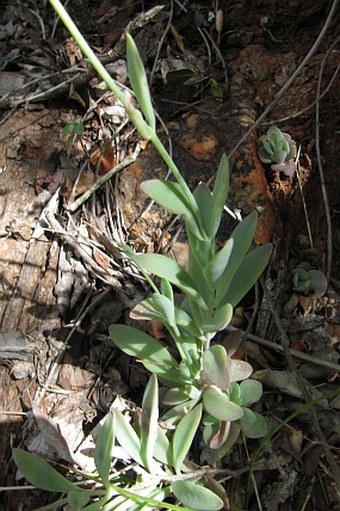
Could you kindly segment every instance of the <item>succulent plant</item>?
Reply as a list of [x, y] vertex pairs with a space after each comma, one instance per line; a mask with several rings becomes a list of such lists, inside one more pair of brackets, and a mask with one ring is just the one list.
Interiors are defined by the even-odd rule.
[[299, 293], [307, 294], [314, 298], [320, 298], [325, 294], [327, 290], [328, 284], [327, 280], [325, 276], [322, 272], [318, 270], [310, 269], [308, 263], [303, 263], [292, 271], [292, 276], [293, 290]]
[[296, 170], [296, 166], [295, 159], [297, 151], [296, 148], [296, 144], [289, 134], [283, 132], [277, 127], [274, 126], [269, 128], [266, 135], [262, 141], [263, 145], [259, 150], [259, 156], [262, 162], [267, 164], [271, 164], [271, 169], [282, 172], [287, 176], [293, 175]]

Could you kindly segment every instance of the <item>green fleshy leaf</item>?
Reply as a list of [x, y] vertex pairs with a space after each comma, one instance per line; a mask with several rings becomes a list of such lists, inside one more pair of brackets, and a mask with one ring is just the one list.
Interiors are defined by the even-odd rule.
[[178, 364], [176, 360], [164, 346], [160, 342], [144, 332], [128, 325], [118, 324], [110, 325], [109, 332], [110, 336], [114, 343], [123, 351], [127, 354], [141, 360], [144, 364], [149, 362], [167, 368], [178, 368]]
[[161, 417], [164, 422], [171, 424], [177, 424], [179, 420], [187, 415], [189, 411], [193, 409], [197, 404], [199, 400], [197, 399], [192, 399], [190, 400], [172, 407], [165, 412]]
[[200, 422], [202, 414], [202, 405], [198, 405], [181, 419], [178, 424], [175, 431], [172, 444], [173, 444], [173, 465], [176, 470], [179, 470], [190, 448]]
[[174, 300], [174, 296], [173, 289], [170, 282], [165, 279], [161, 279], [161, 293], [173, 302]]
[[252, 366], [251, 366], [248, 362], [237, 359], [230, 359], [230, 363], [229, 372], [230, 380], [231, 382], [235, 382], [247, 379], [252, 374], [253, 370]]
[[[207, 280], [212, 282], [216, 288], [217, 292], [217, 299], [221, 298], [226, 292], [236, 272], [242, 263], [251, 245], [256, 229], [258, 216], [255, 210], [241, 222], [237, 226], [224, 246], [208, 263], [204, 269], [204, 274]], [[223, 303], [227, 303], [224, 299]]]
[[156, 375], [161, 379], [169, 382], [176, 383], [188, 384], [191, 380], [191, 376], [186, 377], [183, 373], [175, 368], [175, 369], [161, 365], [144, 361], [143, 360], [143, 365], [147, 370]]
[[181, 503], [195, 511], [217, 511], [223, 507], [223, 501], [214, 493], [210, 490], [190, 481], [176, 481], [171, 484], [172, 490], [177, 499], [181, 501]]
[[[213, 286], [211, 284], [205, 277], [203, 270], [204, 267], [210, 259], [210, 253], [207, 254], [205, 243], [202, 242], [193, 236], [191, 232], [187, 230], [189, 249], [189, 257], [187, 271], [194, 282], [195, 288], [203, 299], [208, 302], [209, 299], [213, 290]], [[211, 247], [211, 243], [209, 243], [209, 251]], [[202, 317], [202, 312], [200, 309], [200, 313]], [[192, 314], [192, 309], [189, 310]]]
[[[190, 191], [187, 191], [187, 196], [184, 195], [182, 186], [177, 183], [169, 181], [163, 181], [155, 179], [145, 181], [140, 185], [143, 191], [158, 204], [174, 214], [183, 216], [187, 225], [198, 239], [202, 240], [205, 239], [205, 232], [203, 236], [200, 224], [199, 209], [194, 196]], [[188, 199], [188, 194], [190, 195]]]
[[[181, 186], [177, 183], [169, 181], [163, 181], [156, 179], [144, 181], [141, 185], [141, 189], [151, 198], [165, 209], [176, 215], [182, 215], [196, 236], [200, 238], [201, 234], [193, 211], [189, 205], [183, 193]], [[197, 211], [199, 210], [197, 205]]]
[[285, 151], [281, 150], [275, 150], [272, 157], [273, 161], [277, 163], [281, 163], [285, 161], [287, 154]]
[[152, 140], [156, 136], [154, 129], [150, 127], [143, 117], [140, 111], [135, 108], [127, 99], [125, 105], [126, 111], [131, 122], [133, 123], [141, 137], [147, 140]]
[[197, 328], [190, 315], [186, 313], [183, 309], [179, 307], [175, 307], [176, 322], [178, 327], [183, 330], [188, 334], [197, 338], [201, 335], [201, 331]]
[[260, 438], [266, 435], [268, 431], [268, 425], [265, 419], [262, 415], [247, 408], [243, 408], [244, 414], [240, 420], [242, 432], [249, 438]]
[[117, 410], [113, 409], [113, 413], [115, 417], [116, 425], [116, 437], [120, 445], [132, 459], [142, 466], [145, 464], [142, 458], [142, 449], [140, 440], [137, 434], [129, 422], [121, 412]]
[[112, 459], [113, 449], [115, 441], [115, 416], [110, 412], [107, 416], [105, 421], [100, 430], [96, 443], [94, 458], [96, 467], [102, 480], [103, 484], [107, 487], [109, 483], [109, 478]]
[[177, 330], [177, 326], [175, 320], [175, 310], [174, 303], [164, 295], [155, 293], [152, 298], [154, 306], [161, 312], [161, 316], [164, 322]]
[[150, 321], [151, 320], [162, 321], [163, 317], [160, 311], [154, 306], [152, 295], [151, 297], [137, 304], [130, 312], [130, 318], [137, 320], [146, 320]]
[[[234, 249], [235, 241], [232, 236], [219, 251], [209, 261], [204, 269], [204, 275], [207, 281], [211, 283], [211, 287], [214, 288], [219, 282], [228, 268], [229, 272], [227, 276], [231, 281], [234, 270], [235, 272], [237, 267], [233, 270], [233, 265], [228, 266], [232, 258], [232, 254]], [[228, 285], [228, 278], [227, 279], [226, 285]], [[236, 267], [236, 260], [234, 264]]]
[[139, 105], [150, 127], [155, 131], [155, 115], [152, 103], [145, 69], [135, 42], [129, 33], [126, 33], [126, 44], [129, 79], [133, 90], [135, 94]]
[[204, 390], [203, 395], [203, 402], [204, 408], [209, 414], [218, 419], [226, 422], [230, 421], [234, 421], [239, 419], [243, 416], [243, 411], [241, 407], [232, 402], [226, 394], [219, 389], [215, 387], [209, 387]]
[[166, 392], [163, 397], [162, 402], [164, 405], [169, 406], [175, 406], [179, 404], [183, 403], [189, 400], [190, 398], [186, 390], [182, 388], [174, 387], [166, 391]]
[[231, 384], [230, 392], [229, 396], [231, 401], [241, 406], [243, 404], [241, 396], [241, 391], [239, 383], [233, 382], [232, 386]]
[[166, 433], [164, 429], [159, 426], [158, 428], [155, 446], [154, 449], [154, 458], [160, 462], [168, 465], [172, 465], [172, 447], [170, 443]]
[[164, 346], [160, 342], [144, 332], [133, 327], [119, 324], [109, 326], [109, 334], [114, 343], [125, 353], [136, 358], [151, 372], [168, 381], [179, 383], [187, 383], [187, 379], [185, 379], [180, 371], [179, 365], [176, 360]]
[[204, 385], [214, 385], [221, 389], [228, 389], [230, 384], [229, 370], [230, 364], [229, 358], [225, 348], [221, 345], [214, 345], [204, 352], [203, 359], [203, 369], [201, 375], [201, 380]]
[[270, 142], [273, 148], [274, 147], [275, 147], [278, 142], [284, 139], [283, 133], [279, 128], [275, 126], [271, 126], [268, 130], [266, 136], [266, 140]]
[[293, 283], [293, 289], [298, 292], [303, 291], [308, 289], [310, 284], [310, 279], [309, 272], [306, 270], [302, 268], [297, 268], [292, 271], [293, 279], [292, 277]]
[[148, 467], [150, 471], [152, 466], [154, 451], [158, 428], [158, 384], [156, 376], [152, 375], [145, 389], [142, 406], [141, 421], [141, 454], [144, 461], [144, 465]]
[[112, 497], [109, 496], [105, 496], [99, 500], [88, 505], [84, 508], [84, 511], [102, 511], [107, 503], [110, 502], [110, 506], [113, 505], [118, 504], [121, 499], [119, 498], [121, 497], [116, 497], [113, 501]]
[[204, 183], [200, 183], [197, 187], [194, 192], [194, 196], [196, 200], [198, 207], [205, 229], [208, 235], [210, 239], [210, 232], [209, 232], [211, 221], [211, 217], [213, 209], [213, 197], [211, 192], [208, 186]]
[[234, 445], [239, 437], [241, 429], [240, 421], [235, 421], [230, 423], [230, 429], [227, 437], [224, 443], [219, 447], [210, 451], [211, 459], [212, 457], [212, 462], [217, 462], [221, 460], [230, 450]]
[[220, 161], [215, 180], [213, 191], [213, 201], [211, 214], [210, 219], [210, 224], [207, 232], [211, 240], [215, 236], [218, 230], [226, 201], [228, 196], [229, 188], [229, 181], [230, 177], [229, 168], [229, 162], [226, 155], [223, 154]]
[[78, 511], [82, 510], [85, 506], [85, 505], [89, 503], [91, 495], [89, 491], [83, 493], [77, 492], [73, 491], [75, 492], [70, 492], [69, 491], [67, 501], [68, 499], [68, 504], [70, 507], [72, 511]]
[[268, 153], [264, 146], [259, 149], [259, 157], [262, 162], [266, 164], [269, 164], [273, 162], [272, 158], [271, 157]]
[[229, 436], [231, 426], [231, 422], [220, 421], [216, 421], [209, 424], [206, 424], [203, 433], [203, 438], [206, 444], [209, 448], [214, 450], [219, 449], [224, 445], [227, 440]]
[[248, 253], [243, 260], [235, 273], [226, 293], [221, 301], [224, 303], [230, 303], [234, 308], [253, 286], [260, 276], [267, 265], [271, 255], [272, 249], [272, 244], [266, 244], [261, 246], [260, 246]]
[[261, 397], [263, 392], [262, 383], [256, 380], [248, 379], [241, 382], [240, 385], [242, 403], [242, 407], [243, 406], [247, 407], [258, 401]]
[[215, 333], [224, 329], [229, 325], [232, 319], [233, 313], [233, 307], [229, 304], [225, 304], [218, 308], [213, 317], [203, 323], [202, 328], [203, 332], [208, 333]]
[[263, 145], [264, 149], [269, 156], [271, 161], [273, 160], [273, 155], [275, 148], [275, 144], [270, 141], [268, 139], [263, 141]]
[[39, 457], [34, 454], [15, 447], [12, 452], [14, 460], [19, 469], [24, 476], [31, 484], [37, 488], [48, 491], [61, 493], [75, 492], [79, 491], [82, 492], [83, 490], [79, 488], [54, 469], [47, 463]]
[[207, 307], [195, 287], [195, 285], [189, 274], [175, 261], [161, 254], [138, 254], [133, 257], [133, 261], [139, 266], [145, 270], [159, 277], [167, 280], [180, 289], [187, 295], [199, 304], [202, 308], [207, 309]]

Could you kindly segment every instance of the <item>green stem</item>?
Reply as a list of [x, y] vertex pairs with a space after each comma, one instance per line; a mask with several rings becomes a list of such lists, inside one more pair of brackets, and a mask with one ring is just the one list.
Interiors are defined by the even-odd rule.
[[85, 39], [73, 21], [64, 7], [59, 0], [48, 0], [70, 33], [77, 43], [82, 52], [88, 59], [97, 72], [105, 82], [112, 92], [114, 92], [120, 101], [125, 105], [124, 94], [94, 53]]
[[[49, 1], [70, 33], [77, 43], [82, 52], [88, 59], [91, 64], [100, 76], [105, 82], [110, 90], [114, 93], [124, 106], [132, 122], [136, 125], [137, 121], [142, 121], [135, 117], [137, 112], [128, 102], [124, 94], [94, 53], [60, 1], [61, 0], [49, 0]], [[204, 236], [205, 230], [201, 220], [196, 201], [187, 184], [177, 167], [154, 130], [151, 131], [150, 126], [143, 121], [143, 129], [150, 129], [150, 139], [165, 163], [171, 171], [182, 190], [184, 195], [190, 206], [196, 218], [197, 223], [203, 236]]]
[[190, 205], [195, 212], [198, 209], [197, 204], [193, 196], [191, 191], [175, 163], [165, 148], [163, 144], [157, 135], [151, 139], [153, 144], [164, 161], [171, 171], [176, 180], [181, 187], [184, 194]]

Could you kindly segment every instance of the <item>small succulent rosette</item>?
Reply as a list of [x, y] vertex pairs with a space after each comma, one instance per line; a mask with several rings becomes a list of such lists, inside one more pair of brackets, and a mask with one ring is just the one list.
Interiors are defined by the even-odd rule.
[[315, 299], [321, 298], [327, 291], [328, 286], [328, 282], [324, 274], [320, 270], [311, 269], [310, 265], [306, 262], [302, 262], [299, 266], [292, 270], [292, 287], [294, 291], [307, 295]]
[[259, 157], [262, 162], [266, 164], [271, 164], [272, 170], [282, 172], [287, 176], [292, 176], [296, 171], [296, 162], [295, 160], [297, 152], [296, 144], [289, 134], [283, 132], [277, 127], [274, 126], [269, 128], [265, 137], [262, 137], [262, 146], [259, 150]]

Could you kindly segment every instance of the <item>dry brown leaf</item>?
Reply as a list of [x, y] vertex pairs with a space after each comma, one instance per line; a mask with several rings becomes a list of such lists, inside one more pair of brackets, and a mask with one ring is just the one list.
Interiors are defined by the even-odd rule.
[[75, 461], [71, 452], [65, 439], [58, 429], [54, 422], [50, 420], [44, 412], [34, 403], [32, 403], [32, 411], [38, 427], [46, 443], [56, 451], [60, 458], [74, 465]]

